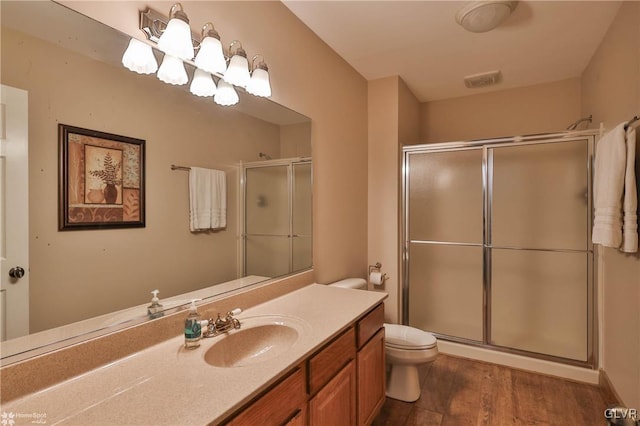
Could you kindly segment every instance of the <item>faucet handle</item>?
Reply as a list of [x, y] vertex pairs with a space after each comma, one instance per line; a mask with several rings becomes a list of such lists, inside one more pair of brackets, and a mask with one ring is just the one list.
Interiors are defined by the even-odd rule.
[[242, 311], [242, 309], [240, 308], [235, 308], [227, 313], [228, 317], [229, 316], [239, 315]]

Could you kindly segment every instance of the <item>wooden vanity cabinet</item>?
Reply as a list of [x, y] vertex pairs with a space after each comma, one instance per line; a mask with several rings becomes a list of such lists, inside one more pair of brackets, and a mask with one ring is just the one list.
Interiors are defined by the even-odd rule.
[[291, 373], [225, 424], [231, 425], [264, 426], [268, 425], [307, 426], [352, 426], [369, 425], [378, 414], [385, 400], [385, 382], [384, 319], [384, 308], [382, 302], [358, 321], [311, 356]]

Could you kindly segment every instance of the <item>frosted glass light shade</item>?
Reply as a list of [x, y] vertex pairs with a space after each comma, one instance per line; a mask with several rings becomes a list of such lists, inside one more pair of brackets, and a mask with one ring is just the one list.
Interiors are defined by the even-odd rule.
[[231, 59], [228, 67], [224, 75], [224, 79], [227, 83], [242, 87], [247, 87], [250, 80], [250, 77], [247, 58], [236, 53]]
[[174, 18], [169, 21], [166, 29], [162, 34], [158, 42], [158, 48], [166, 54], [185, 60], [191, 60], [194, 56], [194, 50], [191, 35], [191, 30], [188, 23], [178, 18]]
[[246, 88], [247, 92], [256, 96], [265, 97], [271, 97], [271, 89], [269, 81], [269, 76], [268, 71], [262, 68], [256, 68], [252, 73], [251, 78]]
[[224, 106], [230, 106], [235, 104], [239, 102], [239, 98], [237, 93], [231, 84], [228, 83], [221, 79], [218, 83], [218, 89], [214, 97], [214, 102], [219, 105]]
[[226, 61], [223, 52], [222, 46], [219, 40], [213, 37], [205, 37], [201, 42], [199, 51], [195, 59], [195, 63], [197, 67], [207, 72], [212, 74], [216, 73], [220, 74], [224, 74], [226, 70]]
[[167, 54], [164, 57], [157, 74], [158, 79], [166, 83], [174, 85], [183, 85], [187, 83], [188, 77], [183, 63], [180, 59]]
[[216, 93], [217, 89], [215, 83], [212, 78], [211, 74], [207, 72], [200, 69], [196, 69], [194, 75], [193, 79], [190, 86], [190, 92], [196, 96], [207, 97], [211, 97]]
[[123, 66], [130, 70], [140, 74], [151, 74], [156, 72], [158, 68], [158, 65], [152, 50], [151, 46], [134, 38], [132, 38], [129, 43], [127, 48], [123, 54], [122, 61]]

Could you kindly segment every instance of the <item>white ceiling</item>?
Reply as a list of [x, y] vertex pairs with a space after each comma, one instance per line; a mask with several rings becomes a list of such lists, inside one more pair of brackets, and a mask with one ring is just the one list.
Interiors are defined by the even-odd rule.
[[[369, 80], [398, 75], [404, 80], [418, 99], [422, 102], [532, 85], [580, 76], [597, 48], [621, 5], [621, 1], [520, 1], [513, 14], [494, 30], [484, 33], [467, 32], [455, 22], [455, 12], [467, 2], [457, 1], [282, 1], [303, 22], [365, 78]], [[501, 69], [503, 77], [502, 83], [488, 88], [468, 89], [464, 86], [463, 76]]]

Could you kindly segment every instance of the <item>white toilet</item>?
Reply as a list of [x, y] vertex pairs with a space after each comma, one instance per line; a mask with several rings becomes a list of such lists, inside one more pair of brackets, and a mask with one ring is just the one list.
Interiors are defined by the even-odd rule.
[[[438, 353], [436, 338], [430, 333], [410, 326], [385, 323], [385, 353], [390, 372], [387, 378], [387, 384], [386, 395], [391, 398], [409, 402], [419, 399], [421, 391], [417, 366], [434, 361]], [[368, 289], [366, 280], [359, 278], [351, 278], [332, 283], [331, 286], [356, 289]]]

